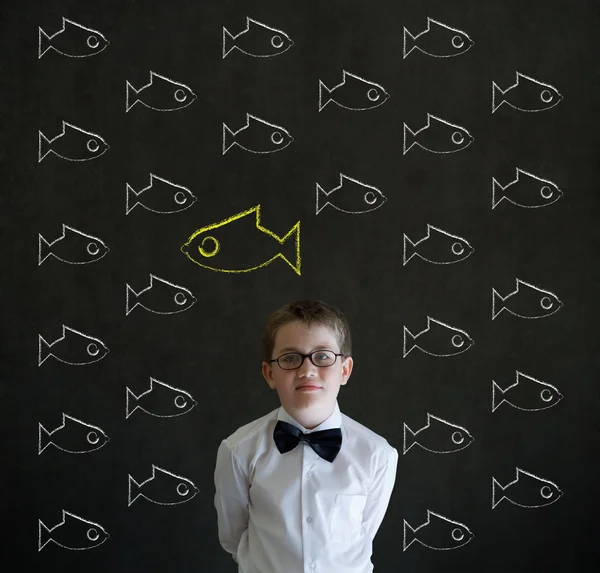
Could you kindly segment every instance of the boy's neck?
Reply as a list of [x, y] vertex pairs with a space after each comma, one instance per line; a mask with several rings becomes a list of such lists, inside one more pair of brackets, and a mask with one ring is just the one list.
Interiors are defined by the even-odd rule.
[[324, 412], [320, 409], [307, 409], [291, 411], [286, 410], [286, 412], [296, 420], [296, 421], [309, 431], [320, 425], [332, 415], [335, 408], [335, 402], [332, 408], [331, 407], [329, 412]]

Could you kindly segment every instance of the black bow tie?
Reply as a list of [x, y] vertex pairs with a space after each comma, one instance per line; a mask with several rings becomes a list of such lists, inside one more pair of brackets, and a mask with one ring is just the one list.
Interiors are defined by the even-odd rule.
[[274, 430], [273, 437], [279, 451], [283, 454], [295, 448], [301, 440], [307, 442], [318, 455], [327, 461], [333, 462], [339, 452], [342, 442], [342, 433], [340, 428], [334, 428], [305, 434], [300, 429], [293, 425], [283, 421], [279, 420], [276, 425]]

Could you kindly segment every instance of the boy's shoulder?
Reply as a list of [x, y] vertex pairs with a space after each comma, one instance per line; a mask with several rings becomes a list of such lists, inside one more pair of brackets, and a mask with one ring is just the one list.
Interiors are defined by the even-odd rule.
[[240, 427], [231, 434], [224, 440], [232, 450], [241, 443], [263, 433], [264, 427], [269, 424], [269, 421], [276, 420], [279, 408], [276, 408], [267, 414], [252, 421]]
[[342, 419], [342, 425], [349, 439], [357, 445], [363, 446], [372, 451], [372, 453], [379, 452], [385, 452], [389, 454], [394, 449], [385, 438], [371, 429], [346, 414], [341, 413]]

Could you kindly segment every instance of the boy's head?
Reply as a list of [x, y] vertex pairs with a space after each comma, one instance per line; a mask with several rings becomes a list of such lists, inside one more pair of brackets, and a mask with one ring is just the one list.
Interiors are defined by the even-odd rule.
[[[343, 313], [336, 308], [321, 301], [301, 300], [283, 306], [270, 315], [262, 335], [261, 345], [262, 373], [271, 388], [277, 390], [281, 402], [286, 411], [295, 418], [309, 430], [331, 415], [341, 385], [345, 385], [352, 371], [353, 361], [351, 355], [351, 336], [348, 322]], [[312, 358], [303, 356], [312, 353]]]

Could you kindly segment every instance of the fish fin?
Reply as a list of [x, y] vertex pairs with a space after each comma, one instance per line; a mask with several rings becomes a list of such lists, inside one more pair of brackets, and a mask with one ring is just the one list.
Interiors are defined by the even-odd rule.
[[38, 233], [39, 237], [39, 248], [38, 261], [38, 265], [41, 265], [46, 259], [52, 253], [50, 244], [44, 239], [42, 235]]
[[227, 127], [225, 123], [223, 123], [223, 155], [236, 143], [235, 138], [235, 134]]
[[[403, 329], [404, 335], [404, 342], [403, 357], [406, 357], [411, 350], [416, 346], [415, 341], [415, 337], [404, 325]], [[407, 349], [407, 340], [411, 344]]]
[[39, 27], [39, 40], [38, 59], [42, 57], [51, 47], [51, 40], [49, 36]]
[[497, 84], [492, 80], [492, 114], [496, 111], [505, 100], [504, 97], [505, 92], [501, 90]]
[[50, 433], [43, 427], [41, 423], [39, 423], [39, 430], [38, 451], [38, 455], [50, 444], [52, 439]]
[[[415, 38], [404, 26], [404, 31], [403, 54], [403, 59], [406, 58], [409, 53], [416, 47]], [[411, 46], [407, 49], [407, 48], [408, 46]]]
[[[328, 193], [323, 190], [317, 182], [316, 187], [316, 214], [318, 214], [326, 205], [331, 204], [328, 200]], [[320, 198], [325, 200], [324, 202], [320, 203]]]
[[406, 550], [412, 543], [416, 538], [415, 531], [406, 520], [403, 520], [404, 527], [403, 544], [403, 550]]
[[[408, 427], [405, 422], [403, 425], [404, 440], [403, 438], [403, 455], [416, 443], [415, 437], [415, 433]], [[407, 447], [407, 438], [410, 443]]]
[[[237, 47], [235, 43], [235, 39], [231, 33], [223, 26], [223, 53], [222, 57], [224, 58], [236, 47]], [[231, 47], [227, 47], [229, 43]]]
[[[494, 209], [499, 203], [506, 196], [504, 192], [506, 188], [501, 185], [496, 179], [492, 177], [492, 209]], [[497, 200], [496, 198], [499, 196]]]
[[[279, 253], [282, 258], [287, 262], [299, 276], [301, 273], [300, 238], [300, 221], [298, 221], [290, 230], [283, 239], [282, 247], [285, 247], [286, 243], [290, 246], [285, 249], [290, 252], [286, 255], [282, 252]], [[288, 240], [293, 237], [293, 242]], [[292, 260], [296, 261], [293, 263], [290, 261]], [[291, 252], [292, 248], [294, 252]]]
[[[496, 384], [494, 380], [492, 380], [492, 413], [505, 401], [504, 397], [505, 391], [500, 387]], [[496, 403], [496, 395], [499, 391], [499, 395], [503, 397], [500, 402]]]
[[[405, 123], [404, 126], [404, 137], [403, 150], [403, 154], [406, 154], [411, 147], [416, 143], [415, 134]], [[410, 144], [406, 144], [410, 142]]]
[[[331, 100], [331, 90], [319, 79], [319, 104], [318, 102], [319, 107], [318, 111], [320, 112]], [[323, 96], [325, 95], [327, 99], [323, 103]]]
[[403, 265], [406, 265], [407, 263], [416, 253], [415, 243], [410, 240], [406, 234], [404, 234], [404, 250]]
[[38, 520], [39, 524], [38, 526], [39, 530], [38, 539], [38, 551], [40, 551], [52, 538], [50, 531], [41, 520]]
[[[132, 108], [139, 99], [138, 97], [139, 91], [134, 88], [129, 82], [130, 81], [126, 80], [126, 113]], [[130, 104], [130, 97], [133, 100]]]
[[39, 135], [38, 158], [38, 162], [42, 161], [46, 155], [52, 151], [51, 146], [51, 142], [45, 137], [41, 131], [39, 131]]
[[[138, 407], [138, 397], [126, 386], [126, 420]], [[130, 399], [136, 405], [130, 410]]]
[[131, 475], [128, 475], [128, 507], [141, 495], [140, 489], [140, 485], [135, 481]]
[[[141, 192], [137, 193], [127, 182], [126, 184], [126, 214], [129, 214], [137, 204], [141, 204], [137, 198]], [[130, 206], [130, 199], [135, 197], [135, 201]]]
[[[505, 307], [504, 302], [505, 299], [492, 287], [492, 320], [494, 320]], [[496, 312], [496, 307], [499, 302], [501, 307]]]
[[[126, 282], [126, 317], [138, 304], [138, 295]], [[134, 301], [133, 305], [130, 304], [130, 295], [132, 296]]]
[[39, 344], [38, 367], [51, 355], [50, 346], [41, 335], [37, 335], [39, 336]]
[[[504, 488], [496, 481], [494, 477], [492, 477], [492, 509], [494, 509], [500, 502], [505, 496], [504, 497], [504, 492], [505, 488]], [[497, 489], [495, 488], [497, 488], [502, 492], [500, 498], [498, 499], [496, 498], [497, 494]]]

